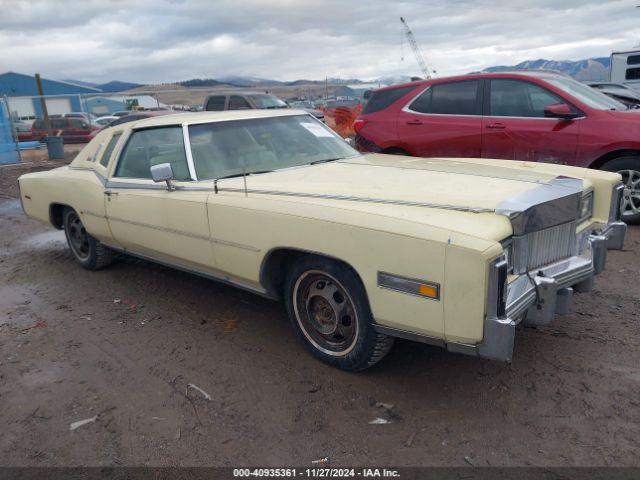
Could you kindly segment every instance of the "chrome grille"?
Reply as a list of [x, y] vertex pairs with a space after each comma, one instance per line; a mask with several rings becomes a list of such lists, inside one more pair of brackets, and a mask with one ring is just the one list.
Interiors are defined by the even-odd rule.
[[576, 240], [575, 236], [576, 230], [576, 222], [574, 221], [513, 238], [514, 273], [523, 273], [545, 265], [547, 265], [571, 256], [575, 254]]

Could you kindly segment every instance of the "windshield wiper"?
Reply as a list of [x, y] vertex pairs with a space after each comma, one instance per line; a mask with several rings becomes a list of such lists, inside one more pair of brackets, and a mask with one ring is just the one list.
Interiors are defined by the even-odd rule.
[[241, 173], [233, 174], [221, 177], [217, 177], [215, 180], [227, 179], [232, 178], [254, 175], [255, 174], [271, 173], [274, 170], [265, 170], [263, 171], [254, 171], [245, 173]]

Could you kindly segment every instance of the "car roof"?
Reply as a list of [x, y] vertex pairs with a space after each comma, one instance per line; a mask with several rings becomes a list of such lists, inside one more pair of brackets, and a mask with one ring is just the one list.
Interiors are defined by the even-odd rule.
[[469, 80], [487, 78], [550, 78], [565, 78], [568, 76], [562, 73], [550, 70], [522, 70], [518, 71], [486, 72], [480, 72], [454, 76], [432, 78], [397, 84], [374, 90], [375, 91], [381, 91], [394, 89], [413, 86], [429, 85], [435, 83]]
[[302, 115], [311, 116], [308, 112], [298, 109], [251, 109], [248, 110], [210, 111], [202, 112], [195, 112], [181, 113], [157, 116], [152, 117], [130, 122], [125, 125], [135, 128], [170, 125], [193, 124], [232, 120], [277, 117], [297, 115]]

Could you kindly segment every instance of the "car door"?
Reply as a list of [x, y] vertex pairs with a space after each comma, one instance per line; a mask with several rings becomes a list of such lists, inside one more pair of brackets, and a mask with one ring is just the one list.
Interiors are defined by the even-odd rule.
[[414, 156], [429, 157], [437, 156], [450, 157], [479, 157], [481, 150], [482, 120], [481, 114], [482, 98], [481, 80], [476, 79], [432, 84], [399, 112], [397, 119], [397, 129], [399, 141], [403, 148]]
[[87, 141], [88, 137], [91, 132], [91, 128], [89, 124], [83, 119], [79, 118], [68, 118], [67, 121], [69, 122], [65, 136], [68, 141], [73, 141], [80, 142]]
[[565, 164], [574, 165], [579, 135], [580, 119], [567, 120], [545, 117], [544, 108], [552, 104], [566, 103], [575, 108], [563, 98], [541, 86], [525, 80], [504, 78], [486, 80], [482, 138], [482, 157]]
[[[186, 268], [199, 269], [213, 266], [206, 201], [210, 191], [192, 185], [193, 169], [188, 165], [182, 126], [177, 125], [132, 130], [105, 187], [105, 200], [107, 217], [112, 234], [118, 243], [133, 253]], [[175, 190], [170, 191], [164, 183], [156, 183], [151, 179], [150, 166], [167, 163], [172, 166]]]

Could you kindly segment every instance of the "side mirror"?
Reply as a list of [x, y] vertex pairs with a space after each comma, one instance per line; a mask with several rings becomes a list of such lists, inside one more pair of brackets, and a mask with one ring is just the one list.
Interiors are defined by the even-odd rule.
[[165, 181], [167, 185], [167, 190], [174, 191], [175, 187], [172, 182], [174, 178], [171, 165], [170, 163], [163, 163], [161, 164], [150, 166], [150, 170], [153, 181], [157, 183]]
[[552, 118], [556, 118], [566, 120], [570, 120], [575, 118], [579, 116], [568, 104], [564, 103], [555, 103], [545, 107], [544, 112], [545, 117]]

